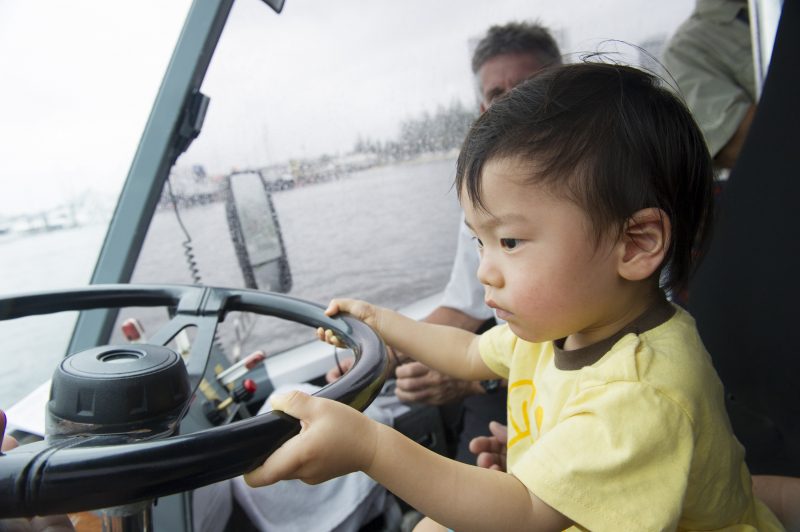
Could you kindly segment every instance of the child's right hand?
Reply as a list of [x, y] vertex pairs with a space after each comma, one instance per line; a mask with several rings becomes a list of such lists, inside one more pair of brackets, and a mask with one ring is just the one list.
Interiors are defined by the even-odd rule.
[[[346, 312], [358, 319], [366, 323], [374, 329], [380, 334], [380, 320], [381, 308], [364, 301], [351, 299], [333, 299], [325, 310], [325, 314], [332, 317], [341, 312]], [[347, 347], [334, 334], [332, 330], [325, 330], [321, 327], [317, 329], [317, 337], [321, 340], [338, 347]]]
[[376, 452], [378, 436], [378, 424], [358, 411], [344, 404], [324, 398], [313, 397], [298, 391], [282, 395], [272, 395], [271, 402], [273, 407], [300, 420], [301, 432], [287, 441], [259, 467], [244, 475], [244, 480], [252, 487], [270, 485], [280, 480], [299, 479], [310, 484], [315, 484], [356, 471], [366, 471], [371, 464]]

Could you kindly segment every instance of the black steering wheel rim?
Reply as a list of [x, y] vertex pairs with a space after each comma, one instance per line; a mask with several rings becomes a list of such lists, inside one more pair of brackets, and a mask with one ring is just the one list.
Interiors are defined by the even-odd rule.
[[[0, 456], [0, 517], [25, 517], [89, 510], [121, 505], [188, 490], [237, 476], [258, 466], [284, 442], [300, 431], [299, 422], [290, 416], [274, 411], [227, 425], [153, 441], [114, 444], [114, 436], [79, 436], [25, 445]], [[284, 295], [253, 290], [173, 285], [95, 285], [84, 288], [18, 295], [0, 299], [0, 320], [72, 310], [137, 306], [169, 306], [175, 309], [175, 316], [148, 343], [164, 345], [186, 326], [198, 326], [198, 337], [193, 344], [187, 367], [193, 392], [204, 374], [216, 326], [230, 310], [274, 316], [314, 327], [332, 329], [355, 354], [356, 364], [341, 378], [313, 395], [339, 401], [363, 411], [379, 392], [389, 372], [385, 347], [375, 332], [363, 322], [345, 314], [328, 318], [321, 306]]]

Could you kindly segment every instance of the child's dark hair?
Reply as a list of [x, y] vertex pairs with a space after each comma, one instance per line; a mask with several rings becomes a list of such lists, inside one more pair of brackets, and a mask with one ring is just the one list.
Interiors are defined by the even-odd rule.
[[484, 165], [492, 159], [509, 157], [531, 162], [530, 182], [543, 185], [575, 202], [587, 212], [598, 240], [609, 230], [621, 231], [631, 215], [644, 208], [660, 208], [668, 215], [671, 223], [670, 243], [665, 259], [665, 287], [677, 292], [686, 287], [690, 275], [709, 238], [713, 211], [713, 177], [711, 160], [702, 134], [685, 106], [652, 75], [631, 67], [600, 63], [581, 63], [552, 68], [523, 83], [493, 104], [475, 123], [465, 139], [457, 164], [456, 184], [459, 200], [467, 199], [480, 208], [484, 207], [481, 198], [481, 178]]

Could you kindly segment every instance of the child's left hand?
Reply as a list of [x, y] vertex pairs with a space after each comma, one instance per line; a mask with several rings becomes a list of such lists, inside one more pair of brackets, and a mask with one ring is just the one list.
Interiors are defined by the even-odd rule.
[[244, 475], [244, 480], [252, 487], [270, 485], [280, 480], [299, 479], [310, 484], [317, 484], [338, 476], [368, 469], [375, 454], [377, 443], [377, 423], [347, 405], [326, 399], [314, 397], [296, 391], [280, 396], [274, 396], [271, 400], [273, 408], [299, 419], [301, 423], [301, 432], [286, 442], [259, 467]]

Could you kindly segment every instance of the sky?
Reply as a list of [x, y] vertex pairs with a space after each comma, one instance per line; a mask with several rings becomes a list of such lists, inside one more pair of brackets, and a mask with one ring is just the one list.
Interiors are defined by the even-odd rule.
[[[287, 0], [282, 15], [277, 15], [259, 0], [237, 0], [201, 90], [212, 98], [202, 134], [177, 164], [187, 166], [200, 163], [212, 174], [299, 157], [348, 152], [359, 136], [385, 140], [396, 136], [400, 122], [456, 101], [475, 106], [474, 84], [469, 68], [470, 42], [481, 36], [489, 25], [510, 20], [537, 19], [553, 31], [568, 58], [580, 52], [631, 48], [607, 43], [610, 38], [637, 45], [653, 38], [666, 38], [691, 11], [693, 0], [494, 0], [404, 0]], [[189, 4], [188, 0], [80, 0], [66, 3], [60, 0], [0, 0], [0, 217], [48, 209], [90, 193], [113, 199], [126, 175]]]

